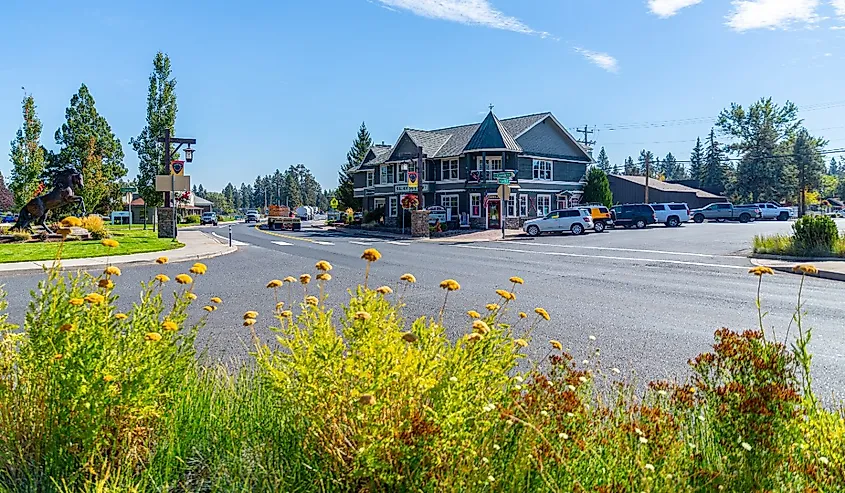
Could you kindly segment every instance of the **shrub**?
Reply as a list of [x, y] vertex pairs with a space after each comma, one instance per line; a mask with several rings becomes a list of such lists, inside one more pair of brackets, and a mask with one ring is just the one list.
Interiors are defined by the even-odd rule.
[[366, 213], [363, 219], [363, 223], [377, 223], [381, 221], [384, 217], [385, 213], [385, 207], [379, 207], [375, 209]]
[[32, 236], [29, 232], [18, 230], [16, 230], [11, 233], [13, 242], [26, 242], [32, 240]]
[[102, 218], [98, 215], [89, 215], [89, 216], [82, 218], [82, 227], [86, 229], [90, 234], [92, 239], [99, 240], [105, 239], [111, 237]]
[[188, 215], [184, 217], [184, 222], [190, 224], [199, 224], [201, 219], [199, 215]]
[[793, 225], [793, 241], [797, 250], [810, 254], [829, 255], [832, 251], [839, 237], [838, 229], [835, 222], [829, 217], [822, 215], [816, 215], [812, 216], [805, 216], [797, 220]]

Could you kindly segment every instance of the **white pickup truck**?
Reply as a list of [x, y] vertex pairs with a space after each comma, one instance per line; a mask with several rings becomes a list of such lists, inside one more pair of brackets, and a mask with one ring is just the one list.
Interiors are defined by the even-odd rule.
[[765, 203], [759, 203], [755, 204], [761, 209], [761, 219], [766, 220], [772, 220], [787, 221], [792, 215], [792, 209], [788, 207], [781, 207], [780, 205], [770, 202]]

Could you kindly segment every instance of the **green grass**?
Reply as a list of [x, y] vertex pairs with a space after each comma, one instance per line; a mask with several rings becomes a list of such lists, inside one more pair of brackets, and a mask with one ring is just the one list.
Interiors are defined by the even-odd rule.
[[[65, 243], [62, 247], [62, 259], [69, 259], [124, 255], [169, 250], [183, 246], [182, 242], [174, 242], [170, 239], [160, 239], [149, 227], [145, 232], [142, 226], [133, 226], [131, 232], [127, 226], [119, 226], [109, 227], [113, 238], [120, 243], [119, 247], [112, 250], [101, 245], [100, 241], [74, 241]], [[42, 243], [4, 244], [0, 246], [0, 263], [28, 261], [41, 261], [55, 259], [61, 243]]]
[[777, 234], [773, 235], [755, 235], [753, 242], [753, 252], [757, 254], [778, 255], [811, 258], [831, 257], [840, 258], [845, 258], [845, 238], [840, 237], [834, 245], [832, 251], [825, 248], [804, 249], [795, 244], [793, 236], [789, 235], [784, 235]]

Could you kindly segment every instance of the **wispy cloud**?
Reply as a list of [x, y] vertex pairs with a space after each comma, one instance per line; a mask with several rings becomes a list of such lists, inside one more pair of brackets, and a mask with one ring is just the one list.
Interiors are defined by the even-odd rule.
[[845, 0], [830, 0], [830, 3], [833, 7], [837, 15], [841, 17], [845, 17]]
[[[814, 24], [820, 19], [816, 12], [821, 0], [733, 0], [734, 11], [727, 17], [727, 25], [736, 31], [742, 32], [749, 30], [764, 28], [771, 29], [781, 29], [786, 28], [795, 23]], [[842, 0], [833, 0], [838, 2]]]
[[605, 70], [614, 73], [618, 72], [618, 62], [616, 58], [606, 53], [593, 51], [577, 47], [574, 50], [579, 53], [591, 62]]
[[509, 16], [494, 8], [488, 0], [377, 0], [383, 5], [409, 11], [417, 15], [436, 19], [440, 19], [472, 25], [478, 25], [492, 28], [545, 37], [549, 36], [548, 32], [534, 30], [516, 17]]
[[667, 18], [673, 16], [684, 8], [692, 6], [700, 3], [704, 0], [648, 0], [648, 5], [650, 12], [662, 18]]

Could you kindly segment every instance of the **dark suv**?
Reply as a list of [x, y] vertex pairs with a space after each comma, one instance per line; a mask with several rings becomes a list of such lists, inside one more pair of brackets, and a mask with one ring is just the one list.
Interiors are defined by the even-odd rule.
[[657, 223], [654, 209], [649, 204], [626, 204], [614, 206], [611, 211], [611, 214], [614, 227], [621, 226], [628, 228], [635, 227], [639, 229], [646, 228], [648, 225]]

